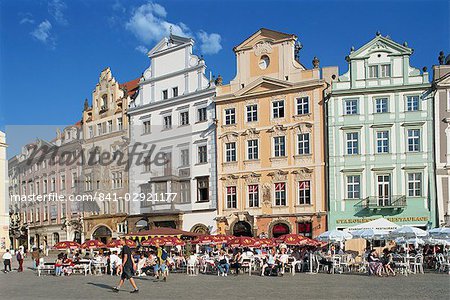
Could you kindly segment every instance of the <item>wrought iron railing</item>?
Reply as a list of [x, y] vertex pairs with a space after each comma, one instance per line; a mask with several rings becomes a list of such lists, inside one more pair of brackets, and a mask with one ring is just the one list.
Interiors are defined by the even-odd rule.
[[406, 196], [402, 195], [398, 196], [370, 196], [358, 202], [355, 206], [364, 209], [385, 209], [389, 208], [396, 209], [401, 209], [407, 206]]

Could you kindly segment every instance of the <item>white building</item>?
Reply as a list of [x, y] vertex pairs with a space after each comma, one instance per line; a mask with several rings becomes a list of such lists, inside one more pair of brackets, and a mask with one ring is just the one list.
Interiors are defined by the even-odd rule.
[[[130, 153], [134, 151], [150, 159], [142, 159], [142, 164], [138, 163], [135, 155], [129, 158], [133, 160], [129, 173], [130, 197], [135, 198], [138, 193], [145, 193], [145, 201], [131, 201], [129, 222], [129, 230], [145, 227], [169, 227], [198, 232], [214, 232], [216, 228], [216, 174], [215, 125], [215, 107], [212, 99], [215, 93], [215, 86], [205, 75], [206, 66], [204, 60], [191, 53], [194, 43], [192, 39], [172, 35], [161, 40], [148, 54], [152, 64], [144, 73], [139, 84], [139, 93], [135, 100], [131, 102], [128, 112], [130, 119]], [[165, 193], [176, 193], [175, 199], [170, 199], [170, 195]], [[148, 201], [152, 195], [155, 202]], [[155, 199], [156, 194], [159, 199]], [[152, 155], [148, 156], [149, 151]]]

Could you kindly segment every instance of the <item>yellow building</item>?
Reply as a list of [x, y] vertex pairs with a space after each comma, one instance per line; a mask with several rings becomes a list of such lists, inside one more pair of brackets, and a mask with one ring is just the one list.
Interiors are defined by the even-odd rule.
[[217, 117], [218, 189], [218, 231], [227, 234], [276, 237], [286, 233], [298, 233], [314, 237], [324, 231], [326, 226], [324, 128], [323, 93], [326, 84], [321, 80], [317, 57], [313, 60], [314, 69], [307, 70], [298, 60], [298, 55], [301, 48], [296, 36], [262, 28], [234, 48], [237, 60], [237, 76], [227, 85], [221, 85], [221, 80], [217, 80], [216, 112]]

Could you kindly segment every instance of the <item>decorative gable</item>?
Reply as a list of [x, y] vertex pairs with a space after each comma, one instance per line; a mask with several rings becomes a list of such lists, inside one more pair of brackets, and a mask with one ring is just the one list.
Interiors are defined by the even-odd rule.
[[238, 91], [235, 95], [237, 96], [241, 96], [259, 93], [268, 91], [272, 91], [291, 87], [294, 85], [290, 83], [289, 82], [267, 77], [260, 77], [246, 87]]
[[[267, 48], [267, 44], [263, 43], [266, 42], [272, 43], [287, 40], [295, 40], [297, 37], [293, 34], [288, 34], [268, 29], [262, 28], [256, 32], [237, 46], [233, 48], [235, 52], [253, 48], [257, 49], [258, 48]], [[258, 45], [261, 44], [262, 46]]]
[[382, 35], [377, 35], [376, 37], [364, 45], [356, 51], [352, 51], [349, 57], [350, 60], [355, 59], [360, 59], [365, 58], [370, 55], [374, 53], [381, 52], [386, 52], [392, 55], [410, 55], [413, 53], [413, 49], [407, 47], [406, 43], [403, 45], [398, 44], [389, 38], [381, 36]]

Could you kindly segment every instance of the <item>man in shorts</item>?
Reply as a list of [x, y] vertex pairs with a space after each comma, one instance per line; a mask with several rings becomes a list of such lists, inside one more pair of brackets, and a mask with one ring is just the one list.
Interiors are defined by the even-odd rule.
[[119, 292], [120, 289], [123, 284], [125, 279], [128, 279], [133, 287], [134, 289], [129, 293], [138, 293], [139, 291], [134, 280], [132, 276], [134, 275], [136, 269], [136, 264], [133, 258], [131, 253], [131, 249], [125, 243], [125, 238], [123, 238], [122, 241], [122, 249], [121, 253], [122, 259], [122, 272], [120, 281], [118, 286], [113, 288], [114, 292]]

